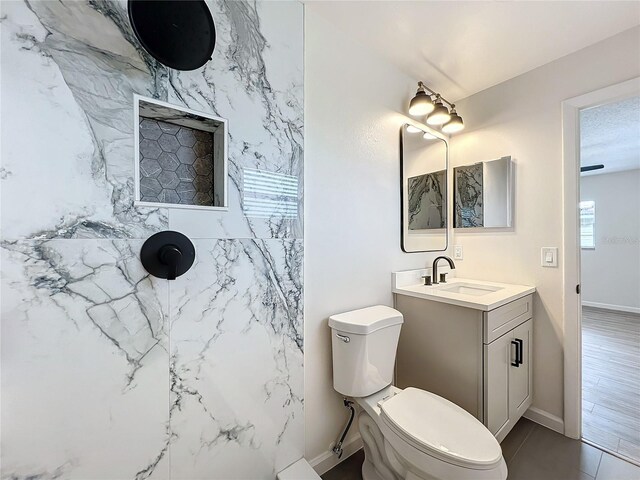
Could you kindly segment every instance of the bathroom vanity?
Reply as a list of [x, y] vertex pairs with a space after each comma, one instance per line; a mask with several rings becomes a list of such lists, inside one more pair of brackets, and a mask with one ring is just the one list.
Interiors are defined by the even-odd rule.
[[532, 364], [531, 359], [533, 314], [532, 301], [535, 287], [452, 278], [445, 283], [427, 286], [421, 280], [427, 269], [393, 273], [393, 288], [395, 308], [403, 313], [404, 321], [398, 347], [396, 370], [396, 385], [401, 388], [413, 386], [435, 393], [459, 405], [484, 423], [500, 442], [532, 404]]

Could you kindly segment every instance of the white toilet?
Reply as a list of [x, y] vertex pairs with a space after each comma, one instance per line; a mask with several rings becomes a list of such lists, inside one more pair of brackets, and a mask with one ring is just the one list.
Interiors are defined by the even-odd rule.
[[334, 388], [344, 396], [351, 397], [363, 408], [358, 420], [365, 451], [365, 460], [362, 470], [363, 480], [437, 479], [456, 480], [503, 480], [507, 478], [507, 469], [499, 443], [484, 425], [463, 409], [443, 398], [429, 392], [415, 388], [400, 389], [391, 385], [398, 341], [403, 320], [401, 312], [386, 306], [374, 306], [332, 316], [328, 319], [332, 334]]

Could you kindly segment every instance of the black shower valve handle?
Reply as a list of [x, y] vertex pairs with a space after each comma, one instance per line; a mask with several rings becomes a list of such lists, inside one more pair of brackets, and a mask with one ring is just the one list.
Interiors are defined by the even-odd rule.
[[144, 243], [140, 252], [140, 259], [143, 266], [148, 273], [160, 279], [174, 280], [188, 271], [193, 265], [195, 258], [195, 248], [191, 240], [182, 233], [174, 231], [163, 231], [155, 234], [148, 238]]
[[178, 268], [183, 256], [181, 250], [175, 245], [165, 245], [159, 250], [158, 255], [160, 261], [169, 267], [169, 271], [168, 273], [167, 280], [175, 280], [178, 275]]

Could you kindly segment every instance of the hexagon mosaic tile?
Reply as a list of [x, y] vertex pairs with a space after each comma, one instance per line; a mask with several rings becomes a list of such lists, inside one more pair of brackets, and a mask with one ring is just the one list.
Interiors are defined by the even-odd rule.
[[148, 118], [140, 118], [139, 126], [140, 138], [139, 146], [140, 160], [140, 200], [146, 202], [188, 205], [213, 206], [213, 137], [211, 133]]

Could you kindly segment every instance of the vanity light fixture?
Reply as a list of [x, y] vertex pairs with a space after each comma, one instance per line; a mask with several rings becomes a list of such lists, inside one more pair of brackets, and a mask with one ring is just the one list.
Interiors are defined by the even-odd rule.
[[443, 132], [449, 134], [458, 132], [464, 129], [464, 124], [461, 116], [456, 112], [454, 104], [445, 99], [438, 93], [430, 89], [420, 80], [416, 94], [411, 100], [409, 104], [409, 114], [415, 116], [427, 115], [425, 120], [428, 125], [441, 127]]

